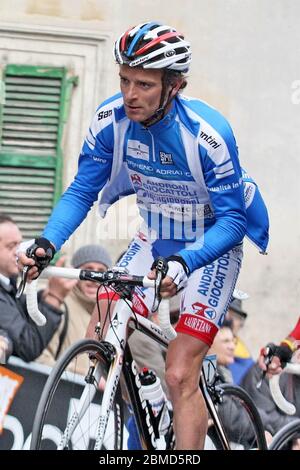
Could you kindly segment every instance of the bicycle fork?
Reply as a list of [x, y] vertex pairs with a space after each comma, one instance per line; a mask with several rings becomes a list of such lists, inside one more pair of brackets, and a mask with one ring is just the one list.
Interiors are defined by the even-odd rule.
[[114, 358], [109, 368], [106, 384], [103, 395], [102, 400], [101, 409], [101, 413], [99, 419], [97, 428], [95, 445], [94, 450], [101, 450], [107, 427], [110, 414], [112, 410], [115, 397], [121, 374], [122, 366], [123, 351], [118, 349], [115, 353]]
[[97, 391], [98, 386], [102, 373], [101, 369], [101, 365], [102, 364], [98, 363], [94, 371], [93, 376], [94, 378], [93, 383], [87, 383], [84, 388], [78, 406], [72, 415], [63, 434], [59, 445], [57, 450], [61, 450], [65, 449], [68, 443], [87, 410], [93, 399]]

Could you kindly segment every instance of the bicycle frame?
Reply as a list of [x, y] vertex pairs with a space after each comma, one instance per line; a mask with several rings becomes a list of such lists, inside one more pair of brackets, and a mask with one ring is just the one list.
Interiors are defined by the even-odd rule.
[[128, 328], [132, 330], [137, 329], [145, 333], [165, 347], [167, 347], [169, 341], [159, 326], [146, 318], [140, 316], [137, 318], [132, 311], [128, 300], [120, 299], [116, 304], [105, 339], [105, 343], [109, 343], [113, 348], [113, 356], [107, 381], [102, 400], [102, 405], [99, 430], [95, 448], [100, 450], [103, 441], [108, 421], [110, 410], [123, 369], [124, 371], [124, 376], [133, 409], [134, 414], [137, 419], [137, 423], [143, 443], [147, 449], [161, 449], [166, 448], [166, 444], [165, 440], [158, 436], [152, 424], [151, 412], [144, 398], [137, 365], [132, 357], [129, 346], [127, 343], [128, 335]]
[[[99, 340], [99, 348], [104, 361], [99, 361], [91, 368], [86, 377], [86, 383], [76, 410], [69, 420], [62, 436], [58, 449], [64, 449], [76, 430], [96, 394], [101, 379], [103, 375], [102, 368], [103, 362], [108, 367], [108, 373], [102, 399], [101, 411], [96, 432], [96, 440], [94, 448], [99, 451], [102, 447], [110, 415], [121, 378], [123, 374], [139, 432], [143, 447], [148, 450], [153, 449], [167, 449], [173, 441], [173, 429], [171, 423], [169, 432], [165, 435], [159, 435], [158, 424], [155, 420], [151, 406], [144, 398], [138, 368], [132, 356], [128, 343], [129, 331], [136, 329], [147, 335], [167, 349], [170, 339], [170, 334], [174, 336], [174, 331], [170, 325], [166, 328], [162, 327], [148, 319], [133, 312], [131, 301], [127, 298], [120, 298], [115, 305], [112, 315], [109, 319], [109, 326], [104, 340]], [[219, 438], [224, 449], [230, 450], [230, 444], [225, 433], [212, 397], [219, 393], [212, 384], [207, 384], [205, 376], [204, 369], [202, 369], [200, 385], [209, 413], [214, 423]], [[72, 278], [78, 278], [81, 274], [80, 270], [61, 268], [48, 268], [48, 274]], [[36, 288], [32, 288], [33, 310], [36, 310]], [[95, 272], [91, 272], [91, 278], [99, 275]], [[144, 278], [139, 278], [138, 282], [144, 284]], [[85, 271], [83, 279], [87, 276]], [[125, 285], [128, 279], [124, 279]], [[163, 319], [167, 318], [162, 314]], [[100, 278], [104, 274], [99, 274]], [[165, 311], [166, 304], [163, 305]]]

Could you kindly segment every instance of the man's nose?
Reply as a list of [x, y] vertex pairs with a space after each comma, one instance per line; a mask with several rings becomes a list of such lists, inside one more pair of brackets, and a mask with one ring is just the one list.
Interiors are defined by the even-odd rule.
[[137, 97], [137, 90], [135, 85], [134, 84], [131, 84], [127, 87], [126, 91], [126, 95], [127, 99], [132, 101], [133, 100]]

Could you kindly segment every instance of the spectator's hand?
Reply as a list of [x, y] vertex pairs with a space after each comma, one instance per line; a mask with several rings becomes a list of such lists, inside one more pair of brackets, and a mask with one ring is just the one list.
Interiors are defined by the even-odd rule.
[[291, 450], [298, 450], [299, 452], [300, 448], [300, 438], [297, 438], [293, 440]]
[[0, 338], [0, 364], [5, 362], [6, 357], [9, 347], [9, 343], [8, 339], [4, 336], [1, 335]]
[[271, 433], [269, 431], [265, 430], [264, 433], [265, 433], [265, 437], [268, 448], [269, 447], [273, 439], [273, 437]]

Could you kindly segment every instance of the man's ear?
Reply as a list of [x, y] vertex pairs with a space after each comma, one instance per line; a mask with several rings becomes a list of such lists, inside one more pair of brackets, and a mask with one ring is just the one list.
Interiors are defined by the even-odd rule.
[[170, 98], [174, 98], [176, 94], [177, 94], [181, 87], [183, 82], [183, 80], [176, 80], [175, 83], [172, 84], [172, 88]]

